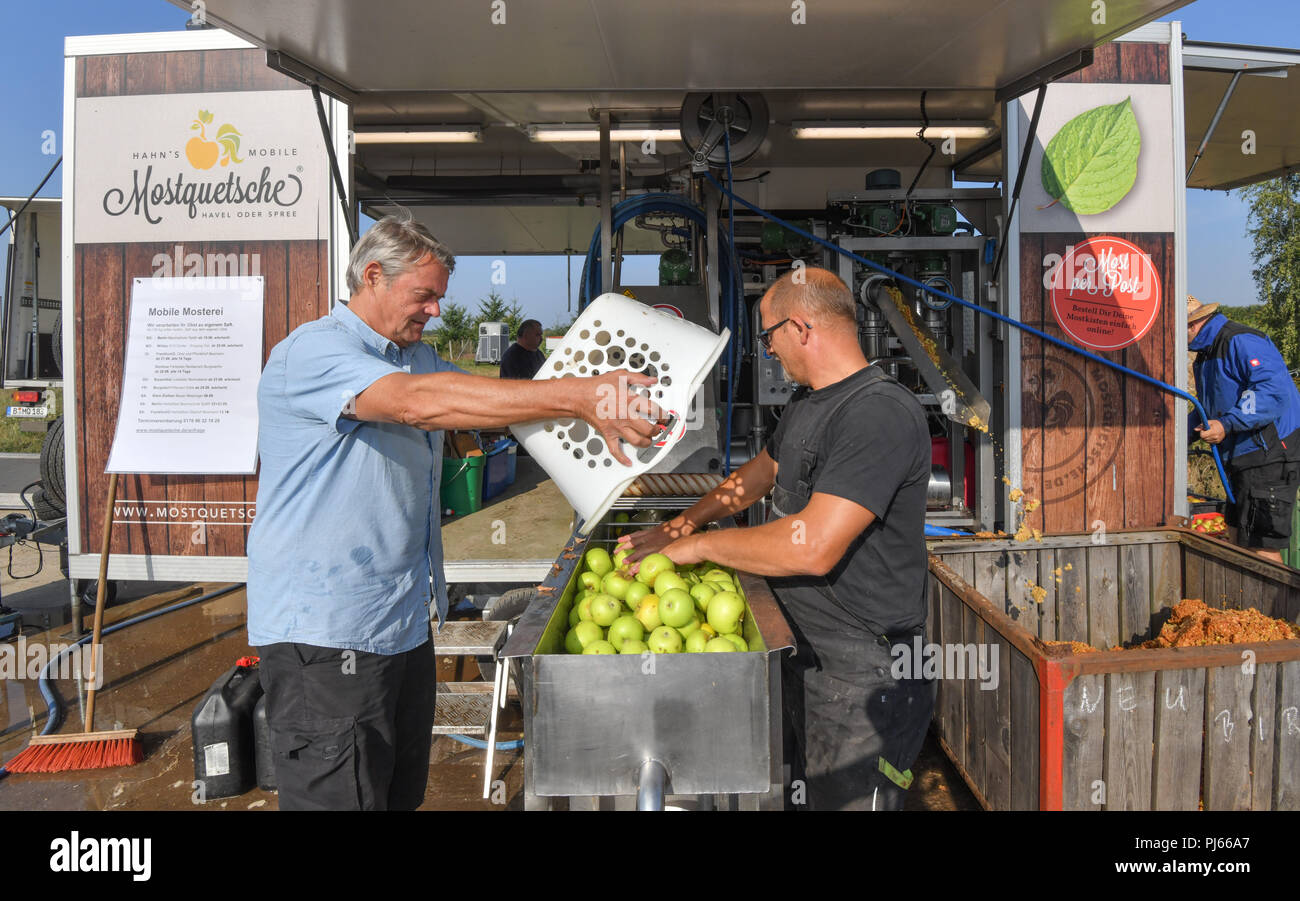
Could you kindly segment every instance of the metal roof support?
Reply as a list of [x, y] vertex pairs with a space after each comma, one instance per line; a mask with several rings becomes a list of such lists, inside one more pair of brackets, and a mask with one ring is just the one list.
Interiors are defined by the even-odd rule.
[[610, 137], [611, 115], [608, 110], [601, 110], [599, 115], [600, 145], [601, 267], [602, 285], [606, 291], [614, 290], [612, 267], [612, 210], [611, 141]]
[[1021, 153], [1018, 171], [1007, 216], [998, 243], [997, 256], [990, 274], [995, 284], [1000, 280], [1000, 267], [1005, 254], [1007, 239], [1021, 192], [1032, 145], [1036, 138], [1036, 133], [1044, 103], [1047, 84], [1043, 84], [1039, 86], [1034, 109]]
[[1093, 61], [1094, 48], [1086, 47], [1071, 53], [1043, 67], [1027, 76], [998, 89], [994, 98], [999, 102], [1008, 102], [1037, 87], [1042, 87], [1055, 80], [1091, 65]]
[[268, 67], [311, 87], [317, 87], [325, 93], [351, 106], [355, 106], [358, 96], [356, 91], [278, 50], [266, 50], [266, 63]]
[[1225, 92], [1190, 165], [1186, 177], [1186, 182], [1190, 182], [1192, 174], [1205, 151], [1210, 140], [1243, 73], [1241, 69], [1234, 73]]
[[319, 86], [313, 84], [311, 88], [317, 111], [323, 139], [329, 158], [331, 170], [341, 205], [345, 224], [348, 230], [351, 246], [355, 246], [358, 239], [357, 227], [350, 213], [350, 207], [346, 190], [333, 146], [333, 142], [323, 103]]

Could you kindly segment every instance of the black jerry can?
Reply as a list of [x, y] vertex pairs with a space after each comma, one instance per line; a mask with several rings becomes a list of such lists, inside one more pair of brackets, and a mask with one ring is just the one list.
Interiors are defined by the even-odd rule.
[[221, 676], [205, 695], [192, 716], [195, 778], [201, 785], [202, 796], [207, 799], [237, 796], [253, 788], [256, 783], [254, 724], [254, 708], [263, 693], [257, 670], [257, 657], [245, 657]]

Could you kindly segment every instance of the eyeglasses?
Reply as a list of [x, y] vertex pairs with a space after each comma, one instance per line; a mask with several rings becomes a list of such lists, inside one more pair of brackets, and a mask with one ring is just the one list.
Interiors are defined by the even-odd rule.
[[[770, 351], [771, 347], [771, 335], [778, 329], [791, 320], [790, 318], [786, 318], [771, 326], [760, 331], [757, 336], [764, 349]], [[807, 329], [811, 329], [811, 325], [805, 322], [801, 324]]]

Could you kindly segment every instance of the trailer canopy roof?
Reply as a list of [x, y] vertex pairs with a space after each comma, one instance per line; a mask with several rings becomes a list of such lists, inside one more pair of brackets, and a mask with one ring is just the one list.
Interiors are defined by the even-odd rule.
[[[1215, 190], [1236, 188], [1295, 170], [1300, 164], [1300, 51], [1224, 44], [1186, 41], [1183, 48], [1187, 159], [1191, 172], [1188, 186]], [[1194, 158], [1221, 105], [1223, 110], [1201, 157], [1192, 168]]]
[[[986, 125], [990, 136], [958, 138], [953, 156], [935, 156], [921, 185], [946, 184], [953, 163], [970, 177], [1000, 178], [1001, 102], [1085, 64], [1091, 49], [1186, 4], [1190, 0], [1109, 0], [1102, 14], [1081, 0], [824, 0], [806, 5], [806, 24], [793, 24], [794, 4], [761, 5], [741, 0], [663, 0], [655, 4], [610, 0], [432, 4], [425, 0], [343, 3], [332, 0], [205, 0], [206, 19], [268, 50], [269, 63], [350, 102], [356, 134], [355, 197], [371, 212], [392, 200], [409, 205], [435, 230], [454, 228], [463, 252], [548, 252], [587, 246], [595, 219], [595, 143], [545, 143], [530, 139], [530, 126], [560, 124], [592, 126], [594, 110], [610, 110], [614, 124], [677, 127], [684, 98], [691, 91], [758, 91], [769, 106], [767, 137], [737, 178], [775, 170], [782, 186], [763, 198], [774, 208], [801, 208], [810, 197], [824, 203], [825, 181], [881, 166], [898, 167], [909, 180], [931, 152], [920, 140], [800, 140], [792, 135], [792, 123], [871, 121], [920, 126], [922, 91], [928, 120]], [[362, 143], [364, 132], [404, 126], [475, 127], [480, 133], [475, 143]], [[689, 160], [684, 143], [664, 140], [646, 157], [637, 144], [625, 144], [626, 171], [636, 178], [661, 177]], [[628, 230], [628, 251], [661, 249], [655, 236]], [[583, 182], [548, 183], [527, 178], [584, 178]], [[171, 0], [188, 11], [190, 0]]]
[[[205, 0], [206, 18], [268, 49], [279, 50], [355, 92], [396, 91], [580, 91], [817, 89], [845, 87], [1003, 89], [1085, 48], [1094, 47], [1183, 5], [1190, 0], [1110, 0], [1100, 13], [1080, 0], [880, 0], [820, 0], [806, 5], [806, 24], [794, 24], [801, 11], [792, 4], [760, 5], [744, 0], [660, 0], [654, 3], [601, 0], [555, 2], [431, 3], [426, 0], [343, 3], [332, 0]], [[189, 0], [172, 0], [188, 10]]]

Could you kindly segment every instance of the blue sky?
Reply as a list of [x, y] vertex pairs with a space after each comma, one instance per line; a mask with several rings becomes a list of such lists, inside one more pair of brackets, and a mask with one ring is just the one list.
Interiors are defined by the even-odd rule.
[[[63, 38], [67, 36], [181, 29], [188, 14], [164, 0], [46, 0], [37, 4], [7, 1], [0, 5], [0, 33], [11, 36], [6, 51], [6, 92], [0, 107], [0, 195], [28, 195], [55, 160], [42, 153], [42, 133], [47, 129], [62, 132]], [[1187, 192], [1189, 289], [1202, 300], [1236, 304], [1257, 302], [1257, 293], [1251, 277], [1250, 245], [1246, 235], [1246, 205], [1235, 195], [1195, 190]], [[1183, 22], [1183, 30], [1191, 39], [1300, 48], [1300, 19], [1295, 12], [1295, 0], [1198, 0], [1170, 16]], [[505, 297], [519, 300], [528, 314], [548, 325], [566, 319], [567, 293], [563, 257], [512, 258]], [[461, 257], [449, 289], [451, 300], [472, 306], [491, 289], [489, 258]], [[633, 260], [624, 264], [629, 278], [654, 284], [656, 271], [651, 260]], [[57, 173], [41, 195], [60, 196], [61, 179]], [[576, 256], [571, 259], [573, 291], [578, 283], [582, 260]], [[454, 246], [454, 235], [441, 236]]]

